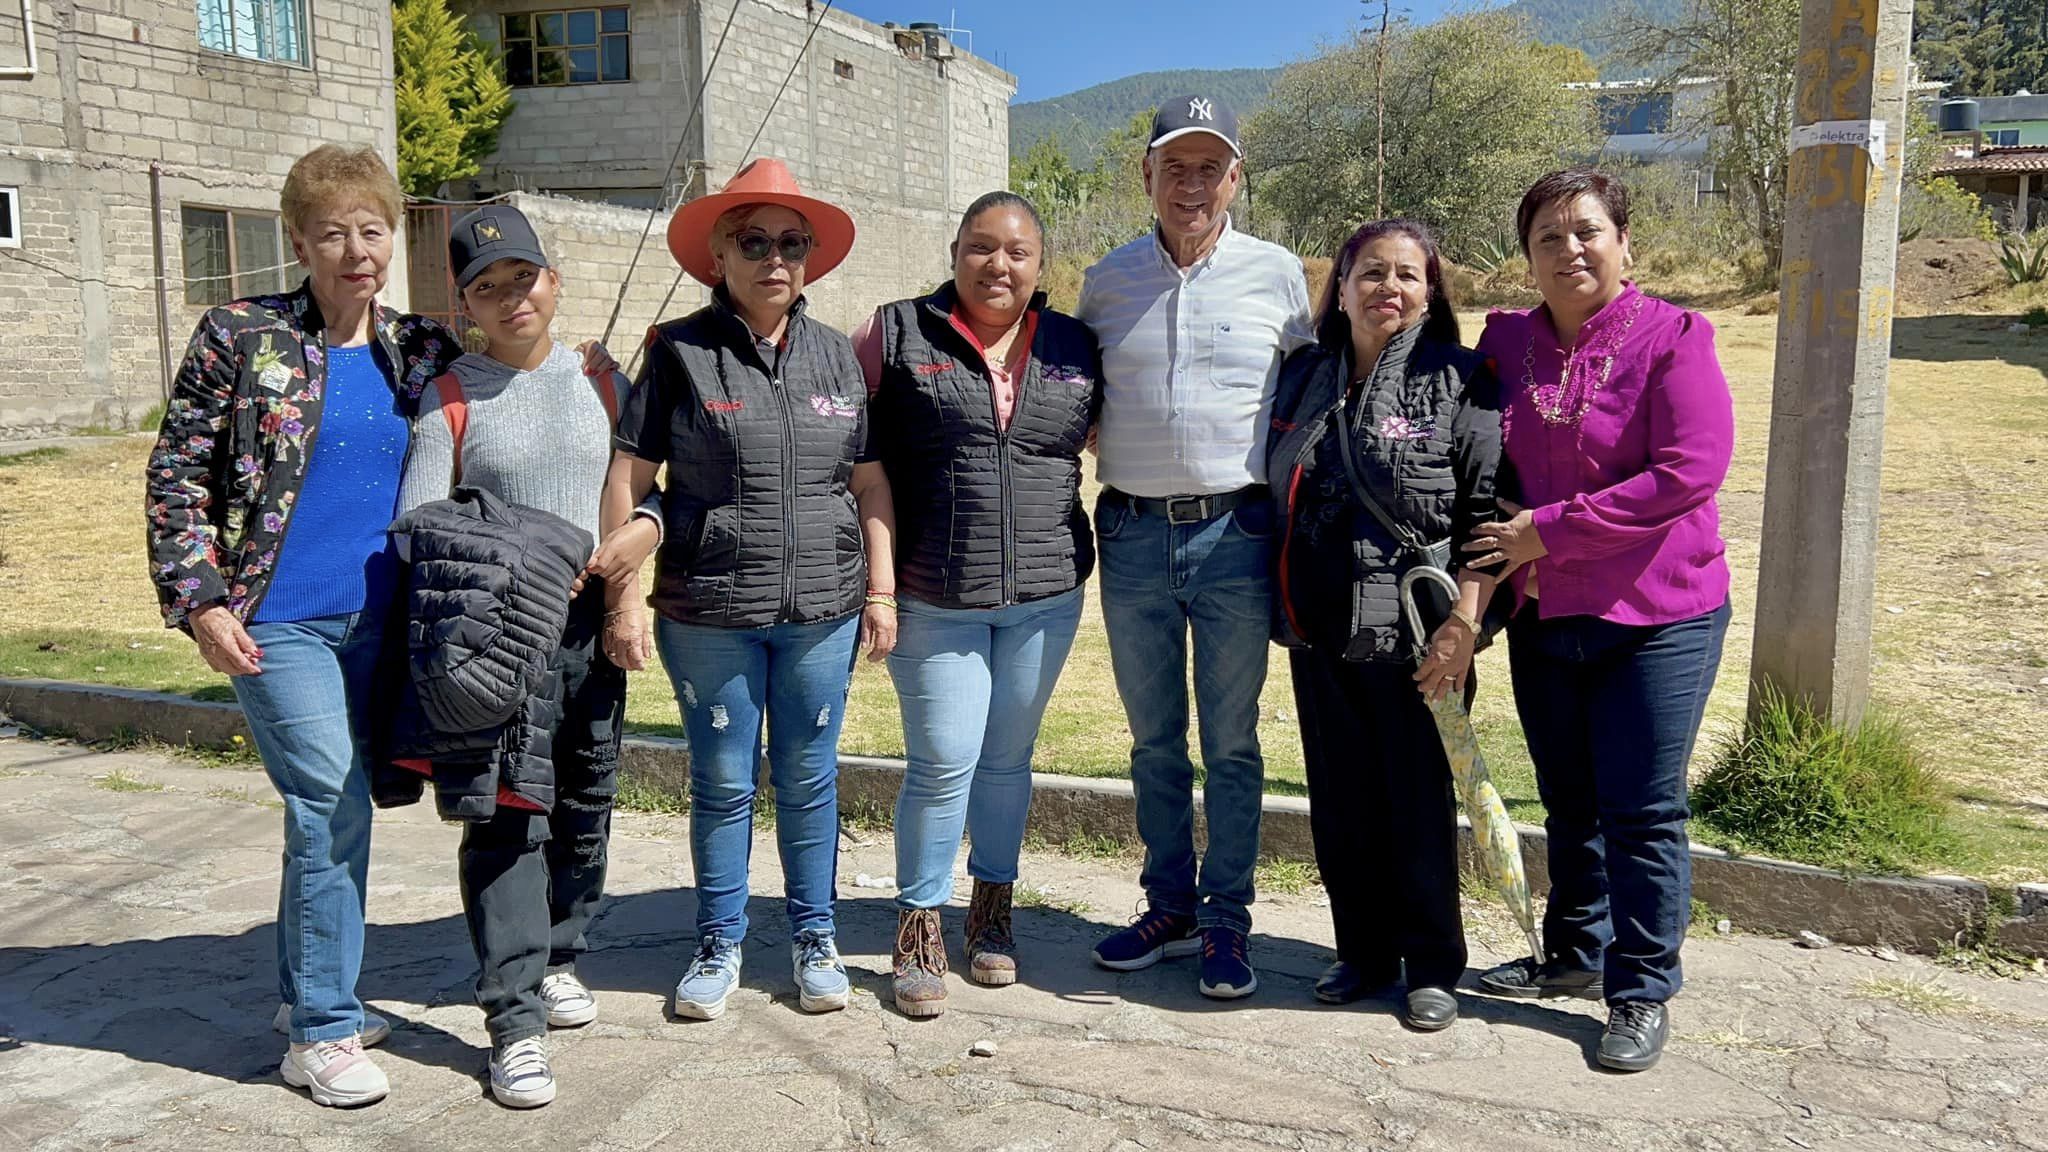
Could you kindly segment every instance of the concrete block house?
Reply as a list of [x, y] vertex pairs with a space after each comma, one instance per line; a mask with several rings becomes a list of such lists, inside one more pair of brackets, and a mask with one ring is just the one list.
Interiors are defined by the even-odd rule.
[[[0, 377], [0, 437], [21, 438], [90, 426], [133, 426], [161, 400], [167, 355], [173, 366], [204, 307], [296, 280], [276, 213], [282, 178], [296, 156], [326, 141], [372, 143], [396, 162], [388, 0], [0, 0]], [[403, 283], [390, 295], [403, 303]]]

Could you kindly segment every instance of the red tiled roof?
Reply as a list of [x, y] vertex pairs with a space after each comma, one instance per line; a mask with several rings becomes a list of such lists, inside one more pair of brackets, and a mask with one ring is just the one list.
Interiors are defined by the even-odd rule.
[[2043, 173], [2048, 171], [2048, 147], [2027, 146], [1986, 149], [1979, 152], [1973, 157], [1947, 157], [1936, 160], [1930, 169], [1934, 175], [1944, 175]]

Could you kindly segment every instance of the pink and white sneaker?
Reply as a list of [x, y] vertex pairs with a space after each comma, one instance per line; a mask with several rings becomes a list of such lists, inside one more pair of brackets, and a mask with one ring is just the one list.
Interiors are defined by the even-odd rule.
[[359, 1037], [351, 1036], [341, 1040], [291, 1045], [280, 1067], [282, 1078], [290, 1086], [308, 1089], [315, 1103], [336, 1107], [355, 1107], [380, 1101], [389, 1093], [389, 1083], [385, 1074], [364, 1051]]

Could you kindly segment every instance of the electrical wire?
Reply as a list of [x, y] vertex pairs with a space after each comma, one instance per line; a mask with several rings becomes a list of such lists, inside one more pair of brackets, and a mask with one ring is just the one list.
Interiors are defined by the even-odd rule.
[[[716, 69], [742, 0], [734, 0], [720, 36], [687, 112], [670, 162], [663, 175], [661, 185], [664, 190], [681, 158], [689, 137], [689, 127], [696, 118], [703, 96]], [[614, 306], [599, 342], [608, 344], [623, 307], [631, 280], [660, 210], [659, 204], [649, 210], [648, 218], [620, 286]]]
[[[761, 138], [789, 85], [836, 0], [829, 0], [811, 25], [806, 37], [756, 130], [734, 172], [744, 168], [752, 157], [753, 150]], [[667, 309], [684, 276], [680, 268], [655, 313], [657, 320]], [[645, 340], [638, 342], [626, 372], [630, 377], [636, 368], [645, 345]], [[618, 305], [614, 310], [613, 317], [614, 321], [625, 298], [626, 284], [622, 282]], [[606, 332], [608, 337], [611, 329], [608, 324]], [[629, 267], [628, 278], [632, 275]]]

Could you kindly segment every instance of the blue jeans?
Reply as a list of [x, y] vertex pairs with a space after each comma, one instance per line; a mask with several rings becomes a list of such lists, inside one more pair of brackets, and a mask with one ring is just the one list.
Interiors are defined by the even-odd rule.
[[1509, 624], [1510, 668], [1517, 706], [1546, 813], [1547, 853], [1551, 885], [1543, 925], [1546, 953], [1581, 970], [1603, 972], [1607, 1001], [1668, 1001], [1682, 986], [1680, 951], [1691, 907], [1687, 767], [1717, 670], [1731, 611], [1726, 604], [1711, 613], [1663, 626], [1629, 626], [1583, 615], [1539, 620], [1531, 607]]
[[965, 827], [971, 836], [969, 875], [992, 884], [1014, 883], [1031, 797], [1031, 759], [1042, 716], [1078, 629], [1084, 598], [1080, 587], [1049, 598], [988, 610], [939, 608], [904, 596], [899, 611], [897, 643], [887, 662], [900, 702], [908, 764], [896, 807], [895, 830], [899, 909], [922, 909], [943, 906], [953, 894], [953, 862]]
[[792, 936], [809, 929], [832, 933], [837, 854], [837, 747], [855, 655], [859, 616], [835, 621], [744, 629], [683, 624], [664, 618], [657, 625], [657, 644], [680, 705], [691, 752], [690, 839], [698, 897], [698, 935], [740, 941], [747, 933], [748, 865], [765, 710], [769, 767], [777, 814], [776, 833], [785, 879], [786, 908]]
[[[1249, 931], [1263, 796], [1263, 765], [1257, 735], [1259, 700], [1267, 672], [1271, 595], [1271, 507], [1257, 500], [1205, 521], [1172, 526], [1163, 516], [1142, 515], [1106, 494], [1097, 507], [1102, 602], [1115, 679], [1133, 736], [1132, 770], [1139, 833], [1147, 851], [1141, 881], [1152, 909], [1195, 917], [1204, 927], [1219, 925]], [[1193, 818], [1194, 766], [1189, 756], [1188, 635], [1193, 632], [1193, 676], [1202, 757], [1208, 840], [1197, 874]]]
[[298, 1044], [341, 1039], [361, 1031], [363, 1008], [355, 993], [362, 957], [372, 812], [369, 784], [369, 716], [377, 705], [373, 681], [384, 636], [382, 613], [362, 612], [291, 622], [247, 625], [248, 636], [263, 650], [260, 675], [234, 677], [232, 683], [269, 776], [285, 805], [285, 845], [276, 932], [279, 997], [291, 1006], [290, 1039]]

